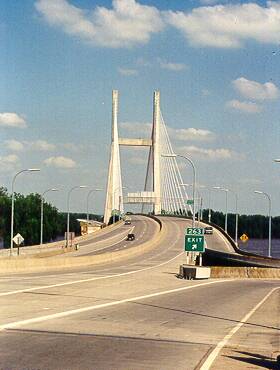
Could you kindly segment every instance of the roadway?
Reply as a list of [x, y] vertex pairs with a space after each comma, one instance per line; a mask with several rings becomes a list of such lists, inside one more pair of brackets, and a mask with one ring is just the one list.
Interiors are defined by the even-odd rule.
[[[101, 233], [87, 240], [83, 241], [79, 243], [80, 249], [76, 252], [71, 253], [71, 256], [80, 256], [91, 255], [114, 251], [123, 249], [128, 248], [135, 247], [151, 239], [156, 235], [159, 230], [159, 224], [151, 218], [140, 216], [133, 215], [131, 225], [126, 225], [123, 223], [115, 229], [113, 226], [109, 233]], [[135, 233], [135, 240], [131, 241], [127, 241], [127, 237], [128, 233]]]
[[257, 366], [276, 369], [276, 355], [280, 353], [279, 342], [279, 297], [280, 283], [276, 280], [226, 280], [190, 281], [179, 279], [176, 275], [185, 257], [182, 251], [184, 230], [189, 221], [171, 218], [163, 218], [167, 231], [167, 236], [159, 246], [137, 258], [107, 265], [45, 273], [7, 275], [0, 277], [0, 347], [1, 369], [80, 369], [151, 369], [155, 370], [184, 369], [251, 369]]

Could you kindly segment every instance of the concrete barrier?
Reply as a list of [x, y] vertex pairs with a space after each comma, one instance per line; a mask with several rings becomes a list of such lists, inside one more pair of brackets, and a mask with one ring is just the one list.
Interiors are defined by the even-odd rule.
[[117, 262], [121, 260], [126, 260], [135, 257], [140, 256], [145, 253], [148, 252], [157, 247], [167, 234], [166, 226], [159, 221], [159, 230], [155, 237], [151, 240], [137, 246], [116, 251], [91, 256], [71, 257], [62, 257], [57, 259], [53, 258], [48, 259], [24, 256], [5, 258], [0, 259], [0, 274], [7, 273], [31, 272], [55, 270], [66, 268], [85, 267], [92, 265], [98, 265]]
[[[67, 250], [63, 250], [66, 243], [65, 239], [55, 242], [47, 243], [36, 245], [21, 247], [19, 249], [19, 256], [25, 256], [30, 255], [38, 257], [46, 257], [59, 254], [63, 254], [75, 250], [70, 247], [67, 248]], [[113, 228], [118, 229], [116, 228], [120, 227], [123, 223], [122, 219], [114, 224], [112, 224], [93, 233], [88, 235], [79, 236], [74, 239], [73, 244], [83, 242], [92, 239], [97, 235], [101, 234], [106, 235]], [[0, 257], [10, 257], [10, 249], [2, 249], [0, 252]], [[15, 247], [13, 253], [16, 254], [18, 253], [18, 249], [19, 248]]]
[[247, 278], [260, 279], [280, 279], [280, 269], [272, 268], [250, 267], [229, 267], [211, 266], [211, 278], [233, 278], [242, 279]]

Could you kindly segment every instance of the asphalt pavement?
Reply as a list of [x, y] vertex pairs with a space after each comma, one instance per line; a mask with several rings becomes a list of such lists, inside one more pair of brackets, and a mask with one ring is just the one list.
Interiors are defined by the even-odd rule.
[[277, 368], [276, 357], [279, 353], [280, 315], [279, 280], [234, 280], [228, 279], [189, 281], [178, 278], [179, 265], [185, 261], [183, 250], [184, 230], [188, 221], [165, 218], [167, 236], [159, 246], [139, 257], [107, 265], [45, 273], [0, 275], [0, 370], [25, 369], [70, 369], [117, 369], [151, 369], [155, 370], [184, 369], [240, 369]]

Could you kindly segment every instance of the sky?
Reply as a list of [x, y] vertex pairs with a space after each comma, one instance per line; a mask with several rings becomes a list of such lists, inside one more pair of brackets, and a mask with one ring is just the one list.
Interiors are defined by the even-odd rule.
[[[233, 1], [197, 0], [183, 1], [151, 0], [106, 0], [0, 0], [0, 184], [10, 191], [13, 175], [21, 169], [37, 167], [42, 171], [35, 173], [23, 173], [16, 179], [15, 190], [25, 194], [33, 192], [41, 193], [50, 188], [59, 188], [59, 192], [47, 193], [45, 198], [61, 210], [66, 211], [67, 190], [76, 185], [89, 185], [88, 189], [78, 189], [71, 195], [71, 211], [85, 212], [87, 191], [96, 187], [104, 190], [91, 194], [90, 207], [91, 212], [103, 213], [108, 167], [111, 132], [111, 89], [119, 89], [119, 133], [121, 137], [148, 137], [152, 114], [153, 91], [159, 90], [161, 94], [161, 109], [175, 152], [191, 157], [196, 165], [199, 184], [207, 187], [222, 186], [238, 193], [240, 214], [267, 214], [268, 202], [264, 195], [254, 194], [254, 189], [266, 192], [272, 197], [272, 214], [280, 215], [280, 164], [272, 160], [280, 157], [280, 91], [280, 1]], [[143, 190], [147, 151], [121, 148], [123, 184], [132, 192]], [[225, 210], [225, 193], [213, 190], [211, 207], [217, 210]], [[180, 161], [184, 182], [192, 182], [191, 168]], [[229, 193], [229, 210], [234, 212], [234, 195]], [[207, 190], [200, 188], [208, 208]]]

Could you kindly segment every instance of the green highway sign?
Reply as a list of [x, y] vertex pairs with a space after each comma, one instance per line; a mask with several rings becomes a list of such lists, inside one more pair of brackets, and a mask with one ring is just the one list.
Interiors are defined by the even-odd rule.
[[190, 236], [200, 235], [204, 235], [204, 229], [202, 228], [194, 228], [188, 227], [186, 230], [186, 235], [192, 235]]
[[185, 251], [188, 252], [204, 252], [205, 250], [204, 241], [204, 237], [203, 235], [199, 236], [195, 235], [186, 235], [185, 238]]
[[194, 203], [193, 199], [188, 199], [187, 201], [187, 205], [193, 205]]

